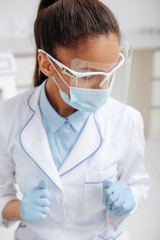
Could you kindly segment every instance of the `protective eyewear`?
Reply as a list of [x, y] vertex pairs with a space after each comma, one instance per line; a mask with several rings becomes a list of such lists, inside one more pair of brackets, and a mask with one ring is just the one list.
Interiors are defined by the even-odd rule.
[[[79, 87], [84, 88], [107, 88], [109, 87], [112, 80], [113, 74], [121, 67], [125, 60], [124, 54], [120, 53], [119, 54], [119, 59], [118, 63], [111, 64], [97, 63], [88, 62], [83, 60], [77, 59], [73, 59], [71, 63], [71, 69], [64, 65], [56, 59], [51, 56], [43, 50], [39, 48], [38, 52], [40, 53], [44, 53], [47, 57], [47, 58], [51, 60], [55, 63], [62, 69], [62, 73], [68, 76], [70, 76], [71, 80], [71, 86]], [[99, 68], [105, 70], [101, 71], [98, 71]], [[76, 71], [72, 69], [77, 69], [80, 71]], [[93, 71], [85, 71], [91, 69]], [[94, 64], [94, 69], [93, 67]], [[109, 65], [110, 67], [107, 66]]]

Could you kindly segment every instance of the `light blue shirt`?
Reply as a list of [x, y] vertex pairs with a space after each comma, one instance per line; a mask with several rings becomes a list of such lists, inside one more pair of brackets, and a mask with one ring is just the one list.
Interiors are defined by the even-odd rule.
[[81, 133], [89, 116], [89, 112], [77, 111], [68, 117], [66, 118], [61, 117], [54, 109], [51, 105], [46, 95], [45, 88], [46, 82], [45, 82], [42, 87], [42, 88], [39, 100], [39, 104], [42, 120], [43, 125], [47, 135], [53, 159], [57, 168], [57, 170], [59, 170], [61, 166], [66, 159], [77, 140]]

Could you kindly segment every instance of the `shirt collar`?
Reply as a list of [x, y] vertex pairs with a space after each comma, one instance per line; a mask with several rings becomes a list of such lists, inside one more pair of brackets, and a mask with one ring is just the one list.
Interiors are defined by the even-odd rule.
[[68, 119], [70, 123], [75, 130], [77, 132], [78, 132], [82, 129], [85, 124], [85, 123], [87, 120], [89, 116], [89, 113], [87, 112], [77, 110], [77, 111], [73, 113], [73, 114], [68, 117]]
[[42, 116], [42, 117], [46, 122], [51, 132], [54, 132], [58, 130], [65, 122], [68, 118], [68, 120], [76, 132], [79, 132], [85, 124], [90, 114], [91, 113], [80, 111], [78, 111], [78, 110], [68, 117], [66, 118], [61, 117], [54, 109], [51, 105], [46, 95], [45, 88], [47, 80], [43, 83], [43, 84], [39, 100], [39, 104]]

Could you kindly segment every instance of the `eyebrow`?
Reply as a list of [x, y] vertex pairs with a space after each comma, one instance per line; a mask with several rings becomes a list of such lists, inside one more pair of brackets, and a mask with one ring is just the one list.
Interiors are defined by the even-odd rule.
[[86, 71], [90, 70], [92, 72], [100, 72], [109, 73], [109, 72], [113, 70], [111, 69], [114, 69], [117, 65], [118, 63], [108, 71], [102, 70], [91, 68], [83, 68], [80, 70], [88, 70]]
[[83, 68], [80, 70], [88, 70], [86, 71], [90, 70], [92, 72], [104, 72], [106, 71], [102, 70], [91, 68]]

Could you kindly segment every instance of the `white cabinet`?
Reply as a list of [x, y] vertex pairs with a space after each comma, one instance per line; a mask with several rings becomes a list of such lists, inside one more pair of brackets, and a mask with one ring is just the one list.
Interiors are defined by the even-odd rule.
[[16, 95], [16, 89], [15, 74], [16, 68], [15, 59], [13, 55], [14, 54], [8, 53], [1, 53], [0, 56], [0, 100], [6, 99], [11, 97], [15, 95]]
[[24, 56], [16, 56], [16, 63], [18, 71], [16, 73], [16, 82], [17, 88], [28, 88], [32, 86], [33, 84], [33, 79], [35, 64], [35, 56], [33, 55], [28, 55]]
[[158, 52], [158, 50], [154, 52], [153, 59], [153, 64], [154, 62], [153, 67], [153, 73], [152, 74], [154, 79], [158, 78], [159, 81], [160, 79], [160, 49]]
[[153, 66], [152, 79], [152, 83], [151, 100], [151, 104], [150, 109], [151, 107], [150, 116], [150, 135], [157, 138], [158, 137], [160, 136], [160, 50], [158, 50], [154, 52], [153, 57]]
[[[158, 108], [156, 107], [160, 108], [160, 76], [159, 79], [154, 80], [154, 77], [152, 82], [151, 97], [151, 105], [154, 109], [154, 107]], [[160, 60], [159, 63], [160, 65]]]

